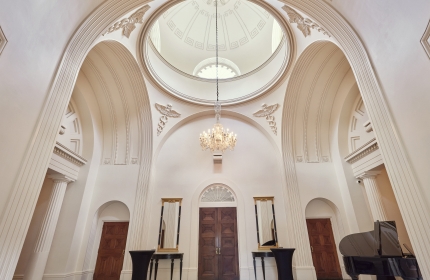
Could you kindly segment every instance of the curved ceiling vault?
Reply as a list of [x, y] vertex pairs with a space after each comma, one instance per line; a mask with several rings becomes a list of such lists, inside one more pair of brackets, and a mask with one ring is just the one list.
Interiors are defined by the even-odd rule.
[[349, 63], [341, 49], [333, 43], [326, 41], [319, 41], [312, 44], [302, 53], [292, 74], [287, 91], [287, 95], [294, 95], [292, 99], [286, 98], [286, 102], [291, 102], [290, 109], [292, 118], [291, 122], [293, 134], [293, 149], [296, 162], [306, 162], [311, 163], [326, 162], [330, 161], [330, 152], [329, 133], [330, 119], [333, 103], [339, 88], [346, 75], [351, 69]]
[[143, 110], [142, 98], [140, 96], [142, 92], [146, 92], [145, 85], [137, 64], [133, 57], [124, 46], [117, 42], [111, 41], [105, 41], [96, 45], [88, 54], [81, 68], [76, 86], [88, 94], [83, 83], [78, 81], [86, 80], [90, 86], [98, 105], [102, 124], [102, 136], [103, 141], [102, 156], [102, 164], [122, 165], [131, 164], [138, 164], [140, 160], [140, 156], [142, 147], [139, 146], [142, 128], [139, 114], [139, 110]]

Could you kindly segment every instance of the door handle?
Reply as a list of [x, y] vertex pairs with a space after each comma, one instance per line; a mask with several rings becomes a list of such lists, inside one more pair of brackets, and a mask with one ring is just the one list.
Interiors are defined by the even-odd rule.
[[219, 255], [221, 254], [220, 250], [221, 248], [220, 247], [216, 247], [216, 254]]
[[312, 254], [313, 252], [313, 247], [311, 246], [310, 246]]
[[125, 254], [125, 250], [123, 250], [122, 253], [123, 257]]

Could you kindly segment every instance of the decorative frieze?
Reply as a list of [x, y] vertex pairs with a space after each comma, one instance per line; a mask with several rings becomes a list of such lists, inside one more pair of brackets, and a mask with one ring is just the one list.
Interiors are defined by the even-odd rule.
[[122, 28], [123, 30], [123, 35], [129, 38], [129, 37], [131, 33], [136, 27], [136, 23], [140, 23], [141, 25], [143, 22], [143, 17], [146, 12], [150, 7], [146, 4], [145, 6], [139, 9], [129, 17], [121, 20], [115, 23], [110, 27], [108, 29], [103, 35], [114, 32], [115, 31]]
[[253, 114], [256, 117], [265, 117], [272, 131], [276, 136], [277, 134], [277, 128], [275, 120], [275, 117], [271, 115], [277, 110], [277, 109], [279, 105], [277, 104], [272, 105], [268, 106], [267, 105], [263, 103], [262, 106], [263, 109], [258, 111]]
[[155, 107], [162, 115], [159, 120], [158, 126], [157, 129], [157, 136], [159, 136], [163, 130], [168, 120], [168, 117], [177, 118], [181, 116], [181, 114], [180, 114], [174, 110], [172, 110], [172, 106], [171, 104], [167, 104], [167, 106], [164, 106], [157, 103], [155, 103]]
[[8, 42], [5, 35], [2, 30], [0, 26], [0, 54], [1, 54], [7, 43]]
[[295, 23], [297, 24], [297, 28], [302, 32], [305, 37], [311, 35], [311, 29], [317, 30], [317, 31], [322, 33], [330, 37], [332, 36], [323, 28], [316, 23], [311, 20], [312, 19], [302, 17], [301, 15], [291, 8], [285, 5], [281, 8], [286, 11], [289, 18], [289, 22], [291, 23]]

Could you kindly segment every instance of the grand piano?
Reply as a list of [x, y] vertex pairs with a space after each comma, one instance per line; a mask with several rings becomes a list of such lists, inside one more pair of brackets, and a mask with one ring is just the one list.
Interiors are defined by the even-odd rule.
[[396, 225], [394, 221], [376, 221], [374, 224], [374, 230], [367, 232], [348, 235], [342, 239], [339, 245], [339, 250], [343, 256], [346, 272], [350, 275], [353, 280], [358, 280], [359, 274], [376, 275], [378, 280], [388, 280], [395, 279], [394, 276], [399, 276], [406, 280], [423, 280], [416, 258], [411, 251], [408, 255], [403, 253], [398, 240]]

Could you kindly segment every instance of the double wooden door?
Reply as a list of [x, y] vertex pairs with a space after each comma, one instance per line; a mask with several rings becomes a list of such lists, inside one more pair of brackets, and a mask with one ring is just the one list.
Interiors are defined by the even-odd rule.
[[223, 208], [200, 208], [199, 217], [199, 253], [198, 276], [198, 280], [239, 280], [238, 242], [237, 233], [237, 216], [235, 207], [225, 207]]
[[340, 268], [338, 256], [330, 219], [306, 219], [307, 225], [312, 254], [313, 262], [315, 269], [316, 269], [317, 279], [342, 279], [342, 274]]
[[93, 278], [95, 280], [119, 280], [123, 264], [129, 222], [105, 222], [103, 226], [97, 260]]

